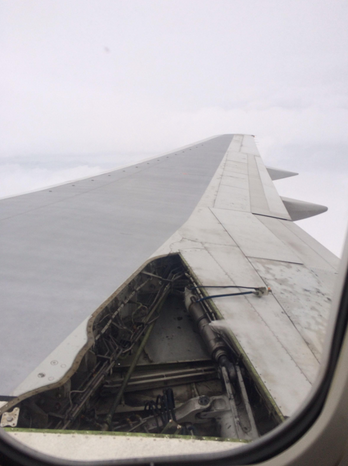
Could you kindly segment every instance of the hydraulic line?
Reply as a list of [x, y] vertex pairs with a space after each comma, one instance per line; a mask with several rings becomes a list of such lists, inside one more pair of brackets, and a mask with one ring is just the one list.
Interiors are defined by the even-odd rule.
[[223, 289], [231, 288], [236, 289], [244, 289], [252, 291], [228, 294], [224, 294], [211, 296], [207, 296], [202, 298], [197, 301], [198, 302], [215, 298], [231, 296], [236, 296], [248, 294], [254, 294], [259, 297], [266, 295], [271, 292], [271, 288], [266, 286], [260, 287], [239, 286], [235, 285], [200, 285], [189, 288], [190, 292], [199, 289], [206, 289], [210, 288]]
[[119, 390], [112, 406], [109, 413], [106, 418], [103, 427], [103, 431], [109, 430], [110, 426], [111, 426], [112, 418], [120, 402], [123, 395], [125, 389], [136, 366], [138, 362], [140, 356], [147, 342], [153, 328], [156, 322], [153, 322], [148, 328], [144, 336], [135, 356], [131, 365], [129, 368], [127, 373]]
[[257, 428], [251, 407], [249, 399], [244, 382], [241, 370], [239, 366], [240, 365], [236, 365], [236, 370], [241, 393], [243, 399], [244, 405], [246, 409], [250, 424], [250, 432], [252, 439], [255, 439], [259, 437], [259, 436]]
[[214, 331], [210, 326], [210, 322], [199, 300], [197, 302], [194, 295], [187, 289], [185, 291], [185, 305], [207, 347], [211, 357], [221, 366], [225, 367], [231, 380], [236, 380], [236, 372], [233, 364], [228, 357], [229, 352], [226, 344]]
[[[120, 388], [109, 412], [105, 419], [102, 429], [104, 432], [110, 429], [112, 423], [112, 419], [121, 400], [127, 385], [142, 353], [152, 331], [156, 321], [153, 321], [149, 326], [143, 338], [139, 347], [131, 364]], [[161, 311], [160, 310], [168, 294], [170, 289], [169, 283], [164, 289], [162, 296], [158, 303], [154, 307], [149, 314], [147, 318], [147, 322], [149, 322], [155, 310]]]
[[110, 317], [108, 322], [102, 329], [98, 334], [95, 339], [96, 341], [105, 334], [105, 333], [112, 323], [117, 314], [119, 314], [121, 310], [132, 298], [137, 292], [141, 290], [145, 285], [151, 281], [150, 277], [142, 283], [136, 288], [134, 289], [128, 297], [126, 301], [122, 302], [121, 304], [116, 310]]
[[249, 292], [232, 293], [228, 294], [224, 294], [208, 296], [203, 297], [196, 301], [196, 302], [200, 303], [199, 302], [215, 298], [225, 297], [234, 296], [247, 295], [255, 293], [252, 291], [247, 291]]
[[242, 286], [234, 285], [200, 285], [198, 286], [192, 287], [191, 286], [190, 291], [197, 289], [214, 288], [221, 289], [233, 288], [242, 289], [256, 290], [260, 288], [256, 287]]
[[237, 434], [238, 438], [244, 438], [244, 433], [242, 429], [235, 401], [233, 394], [233, 392], [229, 378], [225, 367], [222, 367], [221, 370], [222, 376], [225, 386], [227, 395], [229, 402], [231, 412], [234, 425], [236, 434]]

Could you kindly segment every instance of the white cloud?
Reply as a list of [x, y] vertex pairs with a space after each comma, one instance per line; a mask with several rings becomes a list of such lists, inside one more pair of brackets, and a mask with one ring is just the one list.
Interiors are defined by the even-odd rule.
[[[326, 189], [317, 193], [315, 180], [304, 182], [304, 195], [313, 193], [316, 201], [324, 195], [322, 203], [340, 206], [336, 227], [332, 217], [333, 231], [342, 231], [340, 220], [344, 215], [345, 183], [336, 181], [336, 174], [348, 175], [347, 151], [348, 145], [347, 125], [348, 101], [347, 82], [348, 8], [345, 1], [329, 2], [314, 0], [286, 2], [245, 0], [138, 1], [126, 2], [102, 0], [46, 2], [45, 0], [1, 2], [1, 23], [3, 42], [0, 49], [2, 104], [0, 112], [0, 150], [2, 191], [13, 192], [39, 188], [45, 180], [54, 183], [89, 174], [94, 170], [105, 169], [159, 153], [216, 134], [236, 132], [255, 134], [262, 155], [274, 165], [320, 177], [326, 172]], [[307, 184], [313, 188], [305, 193]], [[332, 233], [326, 235], [330, 244]]]

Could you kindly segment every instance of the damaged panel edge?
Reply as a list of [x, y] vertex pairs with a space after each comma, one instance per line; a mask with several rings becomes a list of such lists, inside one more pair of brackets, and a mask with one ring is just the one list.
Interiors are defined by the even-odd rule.
[[[197, 366], [197, 359], [188, 358], [182, 376], [178, 364], [175, 370], [171, 370], [169, 379], [152, 376], [155, 361], [146, 362], [147, 352], [143, 353], [149, 330], [156, 326], [163, 312], [167, 312], [166, 319], [171, 320], [170, 309], [178, 308], [185, 314], [184, 289], [196, 285], [190, 269], [178, 253], [150, 260], [94, 312], [87, 324], [88, 341], [65, 376], [57, 383], [28, 392], [9, 402], [2, 410], [8, 413], [11, 408], [20, 408], [18, 427], [57, 430], [86, 430], [103, 431], [105, 425], [114, 432], [174, 433], [178, 435], [236, 437], [243, 440], [250, 440], [255, 437], [257, 430], [262, 434], [272, 429], [283, 420], [281, 414], [275, 409], [270, 396], [261, 389], [262, 385], [249, 368], [242, 351], [236, 353], [231, 343], [224, 343], [219, 334], [209, 335], [212, 339], [219, 339], [219, 357], [210, 363], [209, 376], [205, 380], [198, 378], [185, 380], [185, 372], [193, 364], [191, 371]], [[192, 339], [204, 337], [204, 328], [219, 317], [208, 303], [201, 303], [199, 333], [188, 338], [188, 343], [192, 346]], [[230, 424], [231, 412], [227, 398], [232, 394], [236, 401], [234, 415], [240, 424], [234, 431], [224, 428]], [[140, 355], [142, 359], [141, 372], [134, 375], [131, 390], [124, 390], [133, 376], [128, 367], [137, 367]], [[238, 365], [239, 377], [232, 377], [230, 367]], [[151, 338], [162, 338], [161, 333], [151, 332]], [[253, 410], [255, 419], [248, 419]], [[160, 303], [165, 311], [158, 311]], [[251, 408], [245, 406], [249, 399]], [[199, 293], [194, 300], [200, 300]], [[223, 343], [225, 349], [220, 353]], [[187, 313], [185, 319], [191, 319]], [[221, 378], [225, 366], [226, 372]], [[142, 377], [146, 383], [142, 386]]]

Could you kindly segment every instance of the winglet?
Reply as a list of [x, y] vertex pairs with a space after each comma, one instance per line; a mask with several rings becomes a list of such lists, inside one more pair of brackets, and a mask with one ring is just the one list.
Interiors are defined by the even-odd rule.
[[292, 220], [294, 221], [312, 217], [327, 211], [329, 209], [325, 206], [321, 205], [284, 197], [281, 197], [282, 200]]
[[266, 167], [267, 170], [270, 176], [273, 181], [276, 180], [294, 176], [298, 175], [298, 173], [285, 170], [278, 169], [269, 167]]

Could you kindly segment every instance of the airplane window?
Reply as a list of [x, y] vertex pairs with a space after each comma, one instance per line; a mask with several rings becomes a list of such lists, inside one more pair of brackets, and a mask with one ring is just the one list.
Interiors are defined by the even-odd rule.
[[[340, 77], [317, 80], [317, 74], [341, 66], [342, 35], [346, 35], [345, 11], [322, 6], [302, 7], [302, 26], [298, 26], [299, 11], [284, 5], [273, 17], [238, 4], [238, 9], [228, 2], [176, 4], [104, 2], [100, 6], [91, 1], [75, 5], [19, 2], [0, 5], [3, 11], [5, 72], [0, 81], [6, 97], [1, 117], [6, 129], [0, 148], [0, 279], [2, 336], [0, 340], [0, 462], [12, 464], [49, 464], [75, 461], [158, 464], [190, 462], [200, 464], [249, 464], [267, 461], [287, 450], [281, 464], [296, 464], [290, 455], [315, 455], [327, 462], [325, 427], [335, 420], [337, 433], [326, 428], [336, 442], [331, 464], [339, 464], [344, 428], [337, 412], [344, 403], [344, 365], [347, 318], [346, 289], [347, 252], [342, 252], [347, 221], [345, 160], [346, 132], [342, 128]], [[316, 109], [317, 96], [334, 95], [322, 101], [326, 112], [336, 123], [333, 141], [327, 137], [322, 108]], [[226, 57], [226, 44], [233, 40], [244, 45]], [[293, 25], [297, 35], [276, 33]], [[272, 27], [266, 30], [259, 23], [260, 14]], [[305, 68], [302, 52], [316, 70]], [[317, 55], [312, 36], [321, 47], [322, 56]], [[315, 435], [307, 445], [302, 438]], [[231, 29], [231, 19], [241, 16]], [[240, 57], [250, 56], [249, 66]]]
[[[226, 454], [261, 438], [291, 418], [306, 398], [316, 380], [332, 301], [336, 297], [326, 283], [332, 284], [338, 271], [335, 257], [289, 220], [218, 208], [204, 209], [204, 194], [201, 208], [194, 212], [184, 226], [186, 246], [182, 234], [175, 233], [165, 254], [165, 246], [150, 258], [113, 293], [9, 395], [2, 398], [1, 424], [14, 438], [41, 452], [61, 456], [70, 459], [82, 459], [83, 449], [75, 450], [78, 436], [93, 445], [93, 460], [113, 458], [117, 449], [118, 459], [141, 455], [154, 456], [150, 446], [157, 442], [156, 456], [163, 456], [163, 447], [175, 455], [178, 444], [187, 441], [182, 447], [183, 453], [194, 455], [205, 451], [207, 461], [210, 454]], [[282, 202], [291, 215], [304, 215], [302, 211], [294, 214], [288, 200]], [[247, 235], [254, 236], [257, 228], [260, 241], [248, 240]], [[230, 136], [230, 141], [243, 138], [248, 141], [249, 136]], [[131, 446], [120, 454], [125, 439]], [[55, 188], [61, 191], [72, 188], [69, 184]], [[105, 447], [111, 439], [116, 448]], [[93, 179], [102, 184], [102, 176]], [[245, 225], [245, 216], [253, 225]], [[209, 144], [218, 143], [215, 137]], [[174, 252], [178, 241], [181, 247]], [[196, 241], [203, 234], [203, 242]]]

